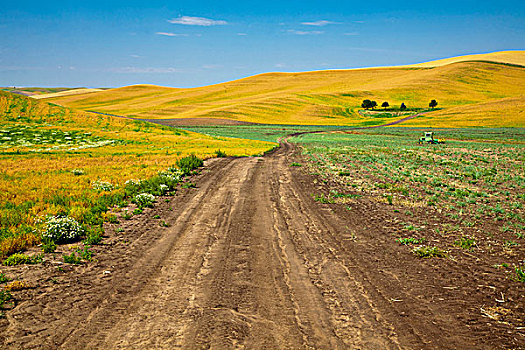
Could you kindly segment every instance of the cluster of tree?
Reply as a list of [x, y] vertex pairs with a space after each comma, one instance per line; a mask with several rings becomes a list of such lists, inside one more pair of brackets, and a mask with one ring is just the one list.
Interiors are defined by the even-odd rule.
[[[372, 100], [366, 99], [362, 101], [361, 107], [367, 109], [373, 109], [377, 106], [377, 102]], [[438, 105], [437, 101], [434, 99], [430, 101], [429, 106], [429, 107], [433, 109]], [[388, 108], [390, 106], [388, 102], [384, 101], [381, 105], [384, 109]], [[400, 108], [400, 110], [406, 110], [407, 106], [403, 103], [401, 103]]]

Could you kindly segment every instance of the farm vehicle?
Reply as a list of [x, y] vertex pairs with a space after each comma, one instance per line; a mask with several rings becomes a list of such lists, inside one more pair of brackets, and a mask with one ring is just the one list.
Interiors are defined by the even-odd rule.
[[442, 139], [440, 139], [434, 138], [434, 132], [425, 132], [423, 137], [420, 137], [418, 143], [421, 144], [425, 143], [436, 144], [441, 144], [446, 142]]

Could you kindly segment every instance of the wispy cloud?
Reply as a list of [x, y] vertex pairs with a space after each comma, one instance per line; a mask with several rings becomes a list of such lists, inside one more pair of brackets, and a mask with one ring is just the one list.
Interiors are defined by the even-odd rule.
[[319, 35], [325, 33], [322, 31], [305, 31], [295, 30], [291, 29], [293, 30], [288, 30], [289, 33], [297, 35]]
[[134, 74], [155, 73], [178, 73], [183, 71], [183, 70], [171, 67], [119, 67], [115, 68], [111, 68], [107, 71], [113, 73], [130, 74]]
[[176, 24], [188, 25], [199, 26], [207, 26], [224, 25], [228, 24], [226, 21], [222, 20], [217, 20], [206, 18], [201, 17], [181, 16], [181, 17], [169, 20], [168, 21], [169, 23]]
[[247, 36], [247, 33], [237, 33], [238, 36]]
[[338, 24], [340, 23], [336, 22], [325, 20], [317, 20], [319, 21], [309, 22], [304, 22], [300, 24], [311, 26], [324, 26], [332, 24]]
[[156, 32], [155, 34], [164, 36], [175, 37], [186, 37], [189, 35], [187, 34], [183, 34], [167, 32]]
[[360, 34], [357, 32], [348, 32], [343, 34], [346, 36], [357, 36]]

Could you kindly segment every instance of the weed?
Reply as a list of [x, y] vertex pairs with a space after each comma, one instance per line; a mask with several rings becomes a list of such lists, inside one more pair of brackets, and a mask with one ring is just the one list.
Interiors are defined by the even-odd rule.
[[22, 281], [13, 281], [4, 287], [4, 290], [7, 291], [17, 291], [32, 288], [32, 286], [26, 282]]
[[465, 236], [460, 239], [455, 241], [454, 244], [454, 245], [458, 246], [463, 249], [467, 250], [471, 250], [473, 247], [477, 245], [475, 239], [471, 237], [470, 237]]
[[413, 251], [418, 257], [423, 258], [441, 257], [443, 258], [447, 256], [447, 252], [442, 250], [441, 249], [437, 247], [432, 247], [422, 246], [414, 249]]
[[337, 174], [340, 176], [350, 176], [351, 174], [350, 172], [346, 171], [341, 171]]
[[203, 166], [203, 160], [193, 154], [186, 157], [184, 157], [180, 159], [176, 162], [177, 166], [182, 170], [185, 175], [189, 175], [191, 172], [193, 170]]
[[0, 284], [3, 283], [8, 282], [10, 280], [4, 273], [0, 273]]
[[142, 214], [143, 210], [139, 208], [137, 208], [133, 210], [133, 215], [137, 215]]
[[195, 188], [196, 186], [196, 184], [191, 182], [187, 182], [181, 185], [183, 186], [180, 186], [184, 189]]
[[54, 253], [56, 250], [57, 246], [55, 242], [49, 239], [45, 239], [42, 244], [42, 248], [41, 248], [44, 253]]
[[411, 237], [409, 238], [400, 238], [396, 239], [396, 242], [403, 245], [409, 245], [422, 244], [425, 240], [425, 238], [421, 238], [419, 239]]
[[0, 291], [0, 309], [3, 309], [4, 307], [4, 303], [12, 299], [12, 296], [9, 291], [1, 290]]
[[86, 245], [97, 245], [101, 243], [103, 236], [102, 238], [102, 233], [99, 231], [93, 231], [88, 234], [86, 238], [83, 242]]
[[294, 162], [289, 165], [292, 167], [301, 167], [302, 165], [302, 164], [295, 162]]
[[123, 233], [124, 231], [125, 230], [121, 227], [118, 227], [116, 230], [117, 233]]
[[76, 252], [81, 256], [79, 257], [87, 261], [91, 261], [92, 259], [93, 252], [90, 250], [90, 246], [86, 245], [83, 250], [81, 249], [77, 249]]
[[[149, 193], [142, 193], [135, 196], [132, 201], [141, 209], [145, 207], [153, 207], [153, 202], [155, 201], [155, 197], [151, 194]], [[134, 213], [135, 215], [135, 210]]]
[[48, 218], [45, 226], [45, 229], [42, 235], [43, 239], [48, 239], [54, 242], [59, 243], [63, 243], [73, 241], [77, 239], [84, 234], [84, 228], [74, 219], [69, 217], [57, 216], [53, 216]]
[[515, 271], [517, 280], [521, 282], [525, 283], [525, 260], [523, 263], [518, 265], [519, 266], [515, 266]]
[[16, 253], [11, 255], [5, 260], [4, 260], [3, 264], [7, 266], [12, 266], [24, 264], [34, 264], [38, 263], [42, 261], [42, 257], [39, 255], [32, 257], [25, 254], [20, 253]]
[[389, 194], [384, 194], [384, 196], [386, 199], [389, 205], [393, 205], [393, 195]]
[[82, 264], [82, 260], [81, 258], [76, 256], [75, 252], [72, 252], [70, 255], [64, 254], [63, 257], [65, 263], [72, 264]]
[[160, 219], [160, 215], [157, 214], [152, 217], [155, 219]]
[[220, 158], [227, 157], [227, 154], [219, 149], [215, 151], [215, 153], [216, 157]]
[[331, 204], [335, 203], [334, 199], [330, 197], [327, 197], [323, 194], [319, 195], [313, 195], [314, 200], [321, 203], [326, 204]]
[[163, 220], [161, 221], [160, 221], [159, 225], [162, 227], [169, 227], [169, 224], [167, 223]]

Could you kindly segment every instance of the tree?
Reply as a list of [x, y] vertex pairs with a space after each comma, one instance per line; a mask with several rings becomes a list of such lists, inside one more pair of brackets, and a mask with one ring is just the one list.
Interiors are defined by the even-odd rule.
[[361, 105], [362, 108], [368, 109], [374, 107], [371, 105], [373, 105], [371, 100], [367, 99], [363, 100], [363, 101]]
[[377, 106], [377, 102], [375, 101], [371, 101], [371, 108], [373, 109]]
[[400, 110], [406, 110], [407, 108], [405, 104], [403, 103], [401, 103]]
[[389, 107], [389, 103], [385, 101], [385, 102], [382, 103], [381, 107], [383, 107], [385, 109]]
[[430, 108], [434, 109], [438, 104], [436, 100], [434, 99], [430, 101], [429, 106]]

